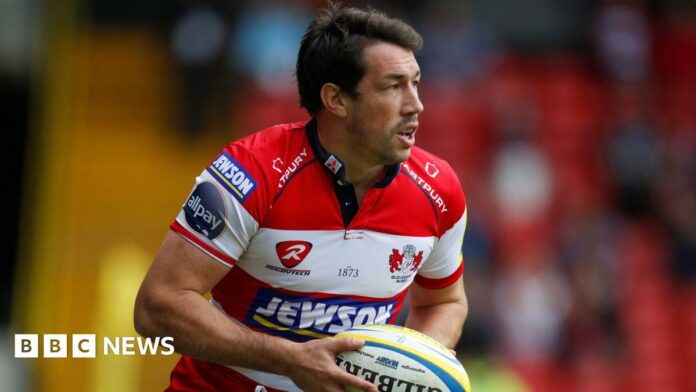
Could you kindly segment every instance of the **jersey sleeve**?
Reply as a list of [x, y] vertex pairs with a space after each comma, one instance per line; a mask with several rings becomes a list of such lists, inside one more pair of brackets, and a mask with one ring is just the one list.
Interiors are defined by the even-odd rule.
[[450, 194], [448, 203], [452, 208], [440, 217], [441, 232], [428, 259], [424, 262], [415, 278], [416, 283], [426, 288], [437, 289], [449, 286], [461, 277], [464, 265], [461, 251], [467, 220], [467, 209], [462, 190], [456, 175], [452, 172], [449, 186]]
[[203, 251], [224, 265], [232, 267], [243, 253], [258, 229], [261, 212], [263, 208], [265, 196], [260, 188], [264, 186], [262, 173], [253, 157], [244, 149], [231, 145], [223, 149], [211, 163], [196, 179], [194, 187], [171, 226], [173, 230]]

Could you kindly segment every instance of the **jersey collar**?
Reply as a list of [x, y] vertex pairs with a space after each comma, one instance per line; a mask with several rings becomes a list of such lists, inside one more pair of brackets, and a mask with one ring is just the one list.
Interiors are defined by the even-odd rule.
[[[349, 184], [345, 177], [345, 167], [342, 161], [336, 156], [327, 151], [321, 146], [318, 135], [316, 120], [313, 118], [306, 123], [306, 132], [309, 143], [315, 155], [322, 164], [325, 169], [333, 175], [340, 184]], [[386, 166], [385, 174], [383, 178], [372, 185], [374, 188], [383, 188], [390, 184], [399, 173], [400, 163]]]

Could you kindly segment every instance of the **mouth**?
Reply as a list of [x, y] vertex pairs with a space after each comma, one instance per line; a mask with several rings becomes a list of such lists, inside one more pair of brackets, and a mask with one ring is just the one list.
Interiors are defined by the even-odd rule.
[[400, 140], [409, 147], [413, 146], [415, 142], [415, 135], [418, 127], [418, 123], [409, 123], [399, 132], [397, 134]]

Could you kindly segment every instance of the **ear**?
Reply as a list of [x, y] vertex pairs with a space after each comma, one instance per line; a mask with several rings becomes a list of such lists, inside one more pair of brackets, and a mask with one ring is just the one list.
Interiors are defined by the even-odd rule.
[[337, 85], [332, 83], [325, 83], [320, 90], [320, 97], [325, 109], [335, 115], [341, 118], [347, 117], [348, 109], [348, 96], [342, 92], [341, 88]]

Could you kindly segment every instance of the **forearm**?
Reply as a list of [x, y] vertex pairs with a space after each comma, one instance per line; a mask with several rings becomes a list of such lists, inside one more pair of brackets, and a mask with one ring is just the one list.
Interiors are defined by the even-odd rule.
[[406, 326], [424, 333], [450, 348], [454, 348], [459, 340], [469, 308], [467, 304], [466, 295], [464, 291], [464, 282], [462, 278], [447, 287], [436, 289], [428, 289], [417, 284], [412, 285], [410, 290], [411, 298], [411, 309], [406, 320]]
[[136, 330], [146, 336], [172, 336], [177, 352], [211, 362], [244, 367], [281, 374], [291, 365], [286, 363], [289, 353], [297, 344], [287, 340], [253, 331], [238, 324], [216, 308], [201, 295], [193, 291], [184, 291], [151, 297], [139, 296], [136, 306]]

